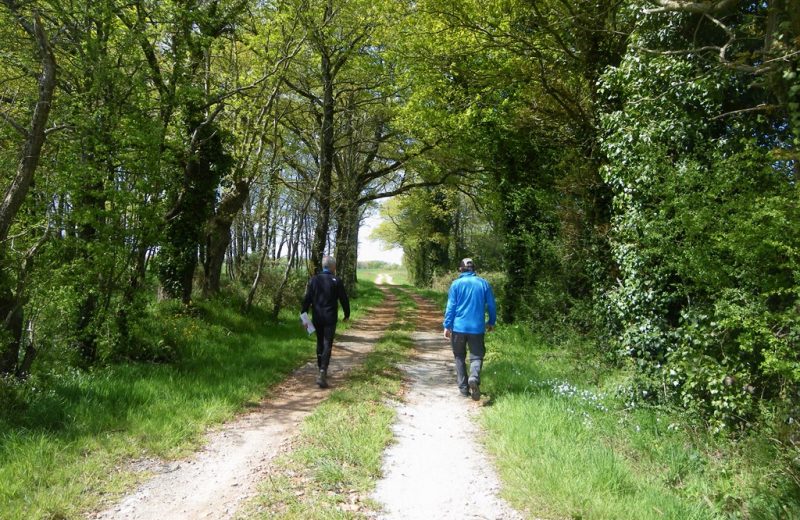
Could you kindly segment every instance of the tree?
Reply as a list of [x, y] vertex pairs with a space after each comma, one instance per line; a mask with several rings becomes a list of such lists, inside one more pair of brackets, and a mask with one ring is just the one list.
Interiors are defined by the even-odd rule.
[[296, 96], [288, 101], [294, 106], [282, 122], [300, 149], [297, 155], [287, 162], [305, 178], [310, 179], [319, 171], [319, 185], [316, 196], [314, 239], [311, 255], [311, 269], [318, 270], [323, 252], [331, 241], [331, 216], [335, 225], [333, 242], [340, 275], [351, 293], [356, 291], [357, 234], [364, 207], [372, 201], [417, 187], [442, 181], [417, 180], [409, 163], [433, 148], [437, 143], [411, 136], [397, 120], [401, 95], [406, 87], [398, 77], [394, 64], [387, 61], [386, 56], [395, 43], [390, 30], [395, 19], [405, 21], [406, 12], [402, 6], [389, 2], [383, 3], [352, 1], [335, 6], [330, 2], [308, 6], [307, 13], [323, 13], [321, 20], [308, 16], [301, 18], [308, 33], [308, 47], [286, 82]]
[[264, 27], [263, 34], [256, 34], [248, 41], [231, 45], [230, 76], [236, 79], [236, 90], [240, 90], [227, 122], [239, 132], [233, 152], [235, 164], [221, 180], [222, 194], [205, 227], [205, 238], [202, 249], [204, 273], [203, 294], [209, 296], [219, 292], [222, 268], [231, 238], [231, 228], [235, 218], [241, 214], [253, 186], [259, 179], [268, 178], [267, 213], [259, 226], [260, 231], [268, 228], [277, 184], [275, 180], [279, 169], [278, 160], [281, 144], [278, 123], [281, 116], [277, 111], [277, 103], [286, 71], [302, 45], [302, 39], [297, 30], [297, 21], [295, 13], [282, 13], [280, 7], [274, 10], [265, 9], [260, 22]]
[[620, 279], [606, 301], [616, 349], [624, 357], [635, 359], [642, 389], [653, 399], [677, 400], [722, 429], [756, 416], [759, 398], [786, 398], [785, 389], [797, 384], [798, 357], [792, 343], [797, 331], [796, 308], [798, 299], [796, 251], [800, 238], [793, 223], [797, 220], [796, 147], [792, 117], [782, 88], [766, 88], [762, 75], [771, 76], [778, 62], [762, 63], [767, 52], [785, 56], [786, 48], [774, 49], [765, 44], [777, 35], [769, 32], [776, 22], [786, 32], [792, 25], [784, 4], [743, 6], [726, 3], [692, 4], [678, 2], [647, 11], [632, 36], [630, 49], [620, 66], [608, 71], [606, 91], [619, 102], [619, 109], [607, 113], [604, 149], [610, 160], [604, 176], [614, 191], [613, 249]]
[[[420, 58], [431, 87], [421, 91], [416, 106], [458, 129], [461, 157], [473, 157], [481, 184], [492, 194], [494, 218], [506, 242], [504, 260], [507, 276], [505, 321], [539, 312], [533, 317], [562, 315], [604, 289], [610, 273], [606, 233], [610, 216], [610, 194], [599, 173], [604, 160], [599, 145], [599, 116], [606, 100], [599, 94], [599, 78], [605, 68], [620, 61], [630, 20], [617, 2], [522, 2], [486, 3], [467, 1], [445, 3], [432, 0], [419, 4], [421, 27], [430, 37], [419, 40], [415, 55]], [[546, 302], [557, 302], [555, 307], [545, 308]]]
[[[19, 376], [29, 368], [29, 361], [25, 360], [19, 364], [19, 354], [23, 339], [24, 308], [26, 297], [26, 277], [41, 242], [37, 242], [22, 258], [15, 281], [10, 273], [16, 266], [8, 247], [9, 233], [24, 202], [34, 178], [46, 137], [48, 120], [56, 85], [56, 62], [49, 38], [38, 13], [24, 14], [22, 6], [11, 0], [4, 0], [3, 5], [8, 11], [4, 15], [14, 21], [35, 47], [40, 63], [41, 71], [36, 82], [38, 94], [30, 112], [27, 128], [10, 116], [4, 114], [3, 118], [22, 138], [16, 172], [5, 190], [0, 209], [0, 241], [3, 245], [3, 252], [0, 256], [0, 316], [3, 320], [1, 340], [3, 344], [3, 351], [0, 360], [0, 375], [15, 373]], [[8, 103], [11, 98], [4, 98], [3, 102]]]

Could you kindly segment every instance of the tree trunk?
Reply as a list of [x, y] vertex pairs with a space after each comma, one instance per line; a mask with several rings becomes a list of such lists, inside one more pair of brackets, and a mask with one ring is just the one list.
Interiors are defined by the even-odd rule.
[[249, 312], [252, 306], [253, 301], [262, 276], [268, 253], [268, 249], [264, 248], [261, 252], [260, 258], [255, 277], [247, 296], [244, 308], [244, 312]]
[[116, 318], [117, 325], [121, 339], [126, 345], [130, 339], [130, 328], [129, 313], [135, 302], [136, 295], [146, 274], [147, 252], [148, 248], [141, 239], [133, 250], [134, 265], [130, 266], [130, 273], [128, 279], [128, 283], [123, 292], [121, 303]]
[[[38, 82], [38, 99], [31, 118], [30, 127], [25, 133], [25, 140], [16, 173], [0, 204], [0, 250], [7, 251], [6, 241], [11, 227], [27, 195], [40, 159], [41, 153], [46, 137], [46, 128], [56, 83], [56, 62], [46, 34], [38, 18], [34, 18], [32, 22], [25, 19], [17, 12], [16, 5], [8, 0], [4, 0], [4, 4], [14, 13], [19, 23], [37, 43], [43, 69]], [[18, 283], [15, 293], [14, 283], [9, 273], [16, 270], [8, 253], [0, 254], [0, 303], [0, 319], [2, 323], [0, 334], [6, 338], [0, 358], [0, 375], [15, 373], [17, 368], [23, 331], [24, 315], [24, 285]]]
[[[0, 208], [0, 243], [4, 243], [7, 239], [10, 228], [28, 192], [40, 159], [41, 153], [46, 137], [45, 132], [56, 82], [56, 63], [46, 35], [37, 17], [32, 24], [18, 16], [19, 23], [35, 37], [41, 57], [43, 69], [38, 82], [39, 95], [31, 120], [30, 129], [26, 132], [25, 141], [15, 176], [5, 193]], [[9, 5], [13, 12], [15, 7]]]
[[[340, 209], [337, 213], [336, 248], [335, 254], [337, 274], [343, 281], [349, 297], [357, 297], [356, 279], [357, 261], [358, 231], [360, 219], [360, 212], [356, 204], [349, 204], [343, 200]], [[351, 200], [355, 200], [354, 196]]]
[[[334, 89], [334, 73], [329, 50], [320, 44], [321, 60], [321, 71], [323, 95], [322, 100], [322, 114], [320, 140], [320, 179], [318, 191], [318, 215], [315, 228], [311, 254], [311, 265], [314, 272], [320, 271], [322, 259], [327, 242], [330, 224], [333, 160], [335, 152], [334, 141], [334, 110], [335, 106]], [[329, 20], [333, 13], [332, 2], [329, 1], [326, 6], [324, 21]]]
[[226, 195], [220, 203], [217, 212], [210, 220], [206, 227], [206, 257], [204, 265], [205, 278], [203, 288], [204, 297], [218, 294], [220, 290], [221, 271], [225, 260], [225, 255], [231, 240], [232, 222], [241, 211], [249, 195], [250, 186], [246, 180], [241, 180], [234, 183], [234, 189]]
[[229, 165], [228, 159], [224, 152], [222, 141], [213, 125], [202, 119], [202, 111], [189, 109], [189, 113], [194, 115], [195, 124], [191, 125], [189, 134], [197, 144], [196, 149], [187, 151], [189, 155], [184, 166], [184, 172], [181, 191], [175, 203], [166, 216], [164, 242], [160, 252], [159, 279], [166, 295], [171, 298], [180, 298], [184, 304], [190, 303], [194, 275], [198, 260], [198, 251], [203, 232], [203, 226], [212, 211], [216, 188], [220, 178]]
[[287, 243], [288, 249], [288, 257], [281, 282], [275, 293], [273, 304], [272, 317], [277, 321], [283, 302], [283, 294], [288, 283], [294, 261], [297, 256], [299, 248], [299, 237], [302, 235], [303, 221], [302, 216], [296, 219], [297, 223], [297, 238], [294, 238], [295, 230], [295, 218], [293, 218], [292, 227]]

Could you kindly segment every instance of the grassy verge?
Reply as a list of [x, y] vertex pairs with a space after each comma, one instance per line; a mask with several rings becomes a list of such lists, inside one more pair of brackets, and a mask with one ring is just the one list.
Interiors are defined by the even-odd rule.
[[242, 518], [309, 519], [356, 518], [359, 513], [377, 507], [367, 497], [380, 475], [382, 454], [392, 437], [391, 429], [395, 415], [394, 409], [386, 400], [399, 394], [402, 384], [402, 376], [396, 365], [410, 353], [411, 339], [406, 331], [413, 327], [411, 316], [415, 305], [405, 294], [395, 289], [400, 301], [397, 319], [367, 358], [364, 364], [351, 375], [343, 388], [337, 390], [304, 421], [301, 431], [290, 452], [277, 461], [276, 470], [262, 486], [259, 496], [242, 514]]
[[[197, 447], [206, 428], [225, 420], [262, 397], [267, 388], [283, 379], [287, 374], [314, 356], [314, 342], [302, 333], [294, 309], [285, 312], [277, 324], [270, 321], [266, 313], [257, 310], [246, 317], [239, 314], [235, 305], [220, 301], [200, 304], [190, 312], [174, 307], [165, 307], [153, 315], [149, 328], [164, 339], [177, 354], [176, 361], [169, 364], [126, 363], [84, 371], [60, 369], [41, 374], [17, 391], [24, 394], [14, 409], [0, 410], [0, 519], [79, 518], [82, 512], [97, 507], [103, 496], [119, 494], [133, 484], [134, 475], [126, 469], [128, 461], [148, 457], [178, 457]], [[381, 301], [383, 295], [370, 283], [361, 286], [361, 297], [352, 303], [354, 320]]]
[[487, 407], [482, 418], [489, 432], [487, 445], [496, 458], [504, 487], [504, 494], [515, 506], [542, 518], [627, 519], [700, 519], [723, 518], [761, 519], [800, 518], [797, 501], [781, 495], [781, 489], [774, 489], [775, 453], [767, 439], [756, 437], [734, 441], [709, 435], [702, 428], [693, 429], [677, 411], [627, 407], [617, 391], [625, 375], [603, 366], [586, 346], [566, 345], [556, 348], [518, 328], [504, 327], [489, 337], [483, 389], [493, 397], [493, 406]]

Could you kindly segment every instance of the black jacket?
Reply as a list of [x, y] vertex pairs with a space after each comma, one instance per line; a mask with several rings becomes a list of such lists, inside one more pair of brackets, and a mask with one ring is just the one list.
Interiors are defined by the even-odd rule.
[[315, 325], [332, 325], [336, 323], [338, 318], [338, 307], [337, 303], [341, 303], [345, 318], [349, 318], [350, 312], [349, 300], [344, 287], [342, 280], [329, 272], [323, 272], [312, 277], [309, 282], [303, 302], [301, 312], [308, 312], [309, 308], [313, 308], [312, 321]]

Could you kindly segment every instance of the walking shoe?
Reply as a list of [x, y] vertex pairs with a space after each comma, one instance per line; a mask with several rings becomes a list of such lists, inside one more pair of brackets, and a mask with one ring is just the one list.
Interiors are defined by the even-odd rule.
[[472, 398], [472, 399], [476, 401], [480, 399], [480, 393], [478, 381], [476, 378], [469, 378], [469, 392]]
[[323, 369], [319, 371], [319, 374], [316, 382], [319, 388], [326, 388], [328, 387], [327, 380], [327, 371]]
[[468, 389], [466, 388], [459, 388], [460, 395], [464, 397], [470, 397], [470, 393]]

